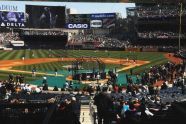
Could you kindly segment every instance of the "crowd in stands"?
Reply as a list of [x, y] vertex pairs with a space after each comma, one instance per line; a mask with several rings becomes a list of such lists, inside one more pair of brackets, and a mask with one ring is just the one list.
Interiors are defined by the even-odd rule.
[[122, 41], [115, 38], [111, 38], [105, 35], [100, 35], [86, 34], [86, 35], [81, 33], [80, 34], [75, 36], [70, 40], [68, 42], [69, 45], [86, 45], [87, 42], [90, 43], [94, 44], [94, 47], [97, 48], [123, 48], [130, 43], [127, 41]]
[[53, 35], [51, 36], [55, 35], [53, 36], [64, 35], [65, 34], [64, 31], [60, 30], [25, 30], [27, 29], [23, 30], [23, 34], [26, 35], [48, 35], [46, 36], [50, 35], [48, 36]]
[[[162, 5], [156, 5], [158, 6], [146, 7], [138, 7], [137, 10], [137, 16], [140, 18], [161, 18], [174, 17], [178, 17], [180, 13], [180, 8], [177, 6], [168, 6], [164, 5], [160, 6]], [[182, 14], [182, 15], [186, 15], [186, 9], [184, 8], [183, 7]]]
[[171, 46], [173, 45], [167, 46], [169, 45], [165, 46], [160, 45], [162, 46], [154, 45], [133, 45], [129, 44], [131, 45], [126, 46], [126, 48], [166, 48], [164, 49], [173, 48], [177, 48], [177, 46]]
[[67, 93], [71, 93], [73, 92], [75, 94], [85, 95], [86, 96], [88, 92], [87, 88], [88, 89], [86, 86], [83, 90], [81, 90], [77, 87], [75, 87], [72, 81], [68, 82], [68, 80], [61, 89], [56, 86], [52, 87], [54, 88], [48, 87], [47, 79], [44, 77], [43, 76], [43, 81], [41, 86], [32, 85], [25, 83], [25, 80], [23, 75], [22, 74], [18, 75], [9, 74], [8, 79], [9, 80], [6, 80], [0, 81], [0, 97], [1, 101], [10, 102], [11, 104], [11, 100], [15, 101], [24, 100], [22, 99], [26, 100], [25, 102], [29, 100], [43, 100], [43, 102], [47, 102], [47, 100], [48, 100], [55, 97], [57, 95], [53, 94], [44, 94], [49, 92], [48, 91], [54, 91], [61, 93], [66, 91]]
[[[153, 32], [140, 32], [138, 33], [138, 37], [143, 38], [154, 38], [163, 39], [167, 39], [170, 38], [168, 39], [174, 38], [178, 38], [179, 36], [179, 34], [174, 32], [167, 32], [159, 31], [155, 31]], [[186, 35], [185, 34], [181, 34], [181, 37], [185, 37]]]
[[[147, 45], [143, 46], [143, 44], [135, 46], [131, 44], [136, 42], [131, 42], [127, 40], [119, 40], [116, 38], [111, 38], [105, 35], [101, 35], [85, 34], [81, 33], [75, 35], [68, 41], [67, 46], [73, 46], [74, 48], [77, 46], [82, 46], [79, 48], [89, 48], [94, 49], [98, 48], [103, 49], [125, 48], [156, 48], [167, 49], [171, 48], [171, 49], [176, 47], [177, 46], [158, 45], [158, 42], [157, 45], [153, 45], [149, 46]], [[139, 32], [138, 35], [139, 38], [148, 39], [174, 39], [179, 37], [179, 34], [174, 32], [153, 31], [149, 32]], [[186, 35], [185, 34], [181, 34], [181, 37], [184, 38], [185, 38]]]
[[[32, 119], [30, 122], [26, 122], [29, 124], [33, 123], [42, 123], [46, 114], [49, 110], [51, 105], [55, 105], [53, 116], [50, 120], [50, 123], [55, 124], [62, 122], [64, 123], [71, 124], [80, 124], [79, 120], [80, 116], [80, 111], [81, 101], [90, 100], [89, 95], [83, 92], [77, 92], [80, 90], [74, 90], [74, 92], [62, 92], [55, 86], [53, 89], [54, 92], [50, 91], [46, 87], [47, 81], [43, 81], [43, 86], [35, 86], [28, 84], [25, 83], [24, 76], [22, 75], [15, 75], [11, 74], [8, 76], [8, 80], [1, 81], [0, 84], [0, 108], [1, 106], [0, 115], [0, 119], [5, 121], [2, 122], [8, 123], [12, 123], [12, 120], [17, 121], [19, 121], [19, 123], [26, 123], [23, 121], [27, 121], [33, 117], [35, 117], [35, 122]], [[65, 91], [72, 91], [72, 83], [68, 88], [66, 87]], [[27, 120], [25, 120], [25, 116], [26, 117], [30, 118]]]
[[3, 45], [9, 45], [10, 43], [10, 41], [15, 41], [20, 40], [20, 38], [19, 33], [15, 32], [0, 32], [0, 44]]
[[103, 37], [102, 35], [94, 35], [90, 34], [78, 33], [80, 34], [76, 34], [71, 37], [73, 37], [69, 42], [69, 44], [84, 44], [84, 42], [93, 42], [91, 43], [95, 42], [99, 42], [100, 43], [102, 41]]
[[[141, 79], [138, 79], [138, 84], [136, 84], [127, 76], [128, 83], [127, 87], [121, 87], [117, 85], [110, 86], [110, 84], [103, 86], [105, 87], [98, 88], [99, 90], [98, 94], [94, 98], [94, 103], [97, 107], [98, 115], [98, 124], [103, 124], [109, 124], [113, 121], [118, 124], [123, 123], [135, 123], [144, 121], [154, 117], [158, 114], [167, 112], [171, 106], [172, 102], [180, 102], [184, 101], [186, 97], [185, 92], [185, 83], [186, 85], [185, 77], [183, 77], [183, 73], [186, 67], [182, 64], [177, 65], [169, 62], [163, 65], [151, 67], [149, 71], [145, 71], [141, 76]], [[155, 85], [158, 80], [163, 80], [163, 84], [160, 86]]]
[[186, 57], [186, 50], [182, 49], [178, 50], [180, 51], [175, 51], [174, 53], [174, 57], [183, 58], [185, 55]]
[[102, 48], [100, 47], [107, 48], [123, 48], [129, 44], [129, 42], [127, 41], [122, 41], [115, 38], [108, 38], [104, 40], [103, 40], [99, 46], [97, 47]]

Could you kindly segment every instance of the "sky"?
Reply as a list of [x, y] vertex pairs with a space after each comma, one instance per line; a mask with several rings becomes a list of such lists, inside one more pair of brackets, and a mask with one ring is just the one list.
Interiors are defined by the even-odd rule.
[[21, 1], [1, 1], [0, 4], [0, 6], [5, 5], [10, 5], [8, 6], [14, 5], [18, 6], [20, 12], [25, 12], [25, 5], [38, 5], [55, 6], [65, 6], [73, 10], [72, 12], [74, 12], [78, 14], [82, 14], [97, 13], [110, 13], [114, 12], [120, 13], [123, 18], [127, 17], [126, 16], [126, 8], [129, 7], [133, 7], [136, 5], [133, 3], [94, 3], [88, 2], [84, 3], [80, 2], [41, 2]]

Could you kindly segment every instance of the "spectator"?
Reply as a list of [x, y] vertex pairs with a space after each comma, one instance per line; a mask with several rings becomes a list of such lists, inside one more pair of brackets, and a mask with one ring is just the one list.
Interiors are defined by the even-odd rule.
[[35, 77], [36, 75], [36, 67], [34, 66], [32, 70], [32, 77]]
[[98, 114], [98, 124], [102, 124], [102, 120], [103, 122], [103, 124], [107, 124], [111, 123], [111, 120], [109, 120], [113, 117], [111, 117], [112, 113], [112, 109], [113, 105], [112, 100], [108, 94], [107, 95], [106, 90], [104, 87], [103, 92], [100, 93], [94, 97], [95, 105], [97, 106]]
[[58, 87], [56, 86], [55, 85], [53, 91], [58, 91]]
[[54, 68], [55, 76], [59, 75], [58, 74], [58, 71], [56, 67]]

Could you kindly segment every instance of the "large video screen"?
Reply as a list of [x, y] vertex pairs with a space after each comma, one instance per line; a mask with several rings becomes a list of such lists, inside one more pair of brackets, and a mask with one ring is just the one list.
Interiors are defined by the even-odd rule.
[[40, 6], [30, 5], [26, 5], [26, 27], [31, 28], [64, 28], [65, 24], [66, 17], [65, 12], [65, 7], [61, 6]]
[[0, 11], [0, 27], [8, 27], [17, 28], [21, 28], [25, 26], [24, 21], [24, 13], [22, 12], [16, 12], [4, 11]]
[[68, 24], [67, 22], [66, 27], [68, 29], [89, 29], [90, 27], [90, 14], [71, 14], [69, 15], [68, 16], [68, 22], [67, 20]]
[[116, 14], [114, 13], [97, 13], [95, 14], [73, 14], [69, 15], [68, 19], [68, 23], [66, 24], [66, 28], [73, 28], [71, 29], [77, 28], [81, 29], [96, 28], [111, 28], [115, 26], [116, 16]]

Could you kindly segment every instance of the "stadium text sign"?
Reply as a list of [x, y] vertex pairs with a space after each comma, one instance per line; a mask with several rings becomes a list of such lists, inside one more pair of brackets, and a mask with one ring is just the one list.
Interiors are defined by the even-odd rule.
[[99, 13], [95, 14], [91, 14], [91, 19], [96, 19], [94, 18], [98, 19], [99, 17], [99, 19], [104, 18], [115, 18], [116, 14], [114, 13]]
[[20, 23], [12, 22], [1, 22], [0, 26], [3, 27], [20, 27], [18, 28], [22, 27], [25, 27], [24, 23]]
[[15, 12], [18, 11], [18, 6], [14, 5], [0, 5], [0, 11], [11, 11]]
[[71, 29], [88, 29], [89, 27], [89, 25], [87, 24], [74, 24], [68, 23], [70, 24], [66, 24], [66, 28]]
[[[96, 28], [104, 28], [102, 29], [106, 28], [106, 29], [115, 27], [116, 13], [98, 13], [94, 14], [90, 14], [90, 18], [93, 22], [93, 25], [90, 21], [91, 27]], [[99, 22], [98, 21], [99, 19], [102, 23], [102, 24]], [[97, 20], [95, 23], [94, 20]]]
[[25, 27], [24, 20], [24, 13], [22, 12], [18, 12], [4, 11], [0, 11], [0, 27], [13, 27], [18, 28]]

